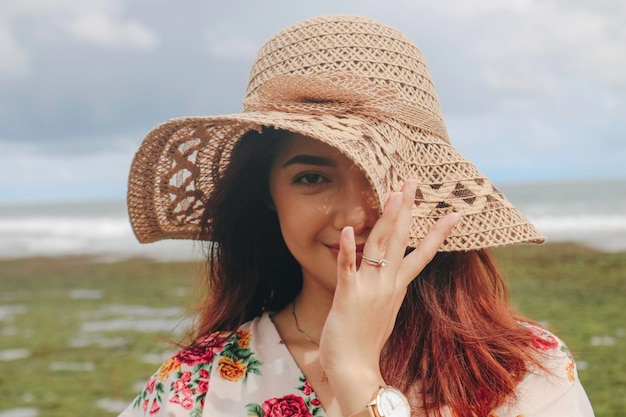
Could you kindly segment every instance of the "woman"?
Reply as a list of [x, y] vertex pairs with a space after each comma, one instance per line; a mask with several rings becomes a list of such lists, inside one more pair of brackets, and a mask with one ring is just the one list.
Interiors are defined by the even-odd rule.
[[147, 415], [180, 416], [418, 416], [590, 416], [594, 415], [576, 373], [574, 361], [563, 343], [549, 332], [509, 311], [504, 285], [485, 248], [523, 242], [540, 243], [544, 239], [477, 169], [450, 145], [430, 76], [420, 53], [407, 37], [386, 25], [364, 18], [341, 15], [308, 19], [279, 32], [262, 47], [252, 68], [242, 114], [172, 120], [156, 128], [145, 139], [134, 160], [129, 181], [129, 213], [137, 238], [144, 243], [167, 238], [201, 239], [214, 242], [209, 251], [208, 294], [200, 309], [193, 342], [165, 362], [122, 416]]

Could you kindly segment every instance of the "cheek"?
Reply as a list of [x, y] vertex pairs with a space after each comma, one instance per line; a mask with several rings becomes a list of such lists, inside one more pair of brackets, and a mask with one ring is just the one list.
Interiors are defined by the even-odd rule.
[[273, 195], [274, 206], [281, 223], [288, 224], [293, 223], [298, 224], [303, 227], [310, 223], [324, 223], [330, 216], [333, 210], [327, 197], [302, 195], [294, 193], [277, 193]]
[[280, 195], [275, 195], [274, 202], [282, 234], [285, 241], [290, 250], [294, 250], [296, 246], [306, 246], [316, 239], [317, 234], [324, 228], [326, 215], [323, 212], [318, 204], [300, 196], [289, 195], [284, 198]]
[[307, 212], [311, 209], [304, 204], [302, 204], [292, 197], [283, 199], [279, 198], [274, 200], [276, 210], [279, 222], [284, 233], [289, 232], [293, 233], [298, 231], [298, 229], [305, 229], [308, 222], [307, 220], [311, 215]]

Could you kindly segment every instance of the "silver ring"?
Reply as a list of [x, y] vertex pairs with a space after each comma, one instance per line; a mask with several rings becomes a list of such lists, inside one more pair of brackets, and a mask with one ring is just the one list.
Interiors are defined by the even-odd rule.
[[362, 260], [369, 264], [373, 266], [379, 267], [383, 267], [387, 265], [389, 261], [383, 258], [381, 259], [380, 260], [368, 257], [362, 254], [361, 256]]

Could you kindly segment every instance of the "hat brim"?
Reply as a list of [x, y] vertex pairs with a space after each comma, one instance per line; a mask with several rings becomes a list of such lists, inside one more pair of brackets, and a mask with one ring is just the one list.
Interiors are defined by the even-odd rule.
[[158, 126], [147, 135], [133, 159], [129, 178], [128, 207], [131, 224], [138, 240], [144, 243], [167, 239], [211, 239], [211, 235], [201, 235], [200, 222], [206, 202], [212, 194], [214, 185], [227, 166], [234, 146], [250, 130], [259, 130], [264, 126], [289, 131], [313, 138], [334, 147], [353, 161], [369, 181], [381, 208], [391, 191], [399, 190], [406, 180], [415, 178], [419, 184], [412, 213], [413, 219], [409, 235], [409, 246], [416, 247], [440, 217], [452, 211], [461, 212], [462, 219], [441, 247], [441, 251], [470, 250], [519, 243], [542, 243], [545, 239], [526, 218], [499, 192], [497, 188], [448, 142], [425, 131], [392, 121], [382, 121], [366, 117], [288, 113], [275, 111], [261, 111], [220, 116], [179, 118], [168, 121]]

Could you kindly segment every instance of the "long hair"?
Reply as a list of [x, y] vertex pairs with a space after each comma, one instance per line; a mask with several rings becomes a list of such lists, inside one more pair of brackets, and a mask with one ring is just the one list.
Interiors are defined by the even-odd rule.
[[300, 265], [290, 253], [282, 237], [277, 215], [273, 207], [269, 191], [269, 171], [280, 144], [280, 133], [264, 127], [263, 134], [254, 131], [248, 132], [238, 143], [232, 153], [231, 163], [210, 197], [202, 219], [203, 234], [212, 236], [212, 242], [209, 249], [207, 266], [208, 290], [206, 301], [201, 307], [200, 320], [197, 330], [198, 335], [206, 335], [218, 330], [225, 331], [235, 330], [242, 324], [260, 315], [264, 311], [279, 311], [296, 297], [302, 286], [302, 277]]
[[[394, 329], [381, 354], [381, 369], [386, 382], [408, 392], [418, 392], [422, 399], [418, 405], [429, 415], [438, 415], [444, 406], [450, 407], [457, 417], [481, 417], [508, 399], [530, 365], [539, 365], [531, 344], [533, 335], [519, 323], [528, 320], [517, 316], [509, 309], [504, 283], [487, 250], [439, 253], [410, 285], [398, 315]], [[282, 132], [264, 128], [262, 133], [251, 131], [242, 138], [233, 151], [230, 164], [211, 196], [202, 221], [204, 231], [212, 236], [213, 244], [208, 254], [207, 293], [201, 307], [194, 335], [197, 343], [215, 331], [235, 331], [241, 324], [268, 311], [279, 311], [294, 299], [302, 287], [302, 275], [300, 266], [285, 245], [269, 193], [269, 170], [281, 143]]]
[[409, 286], [392, 333], [381, 355], [381, 368], [385, 381], [408, 392], [417, 388], [421, 396], [421, 406], [427, 413], [436, 415], [442, 407], [449, 406], [457, 417], [487, 417], [491, 410], [510, 398], [529, 367], [533, 366], [542, 367], [532, 343], [534, 336], [521, 322], [533, 322], [510, 311], [506, 288], [489, 252], [485, 250], [463, 252], [438, 253], [427, 266]]

